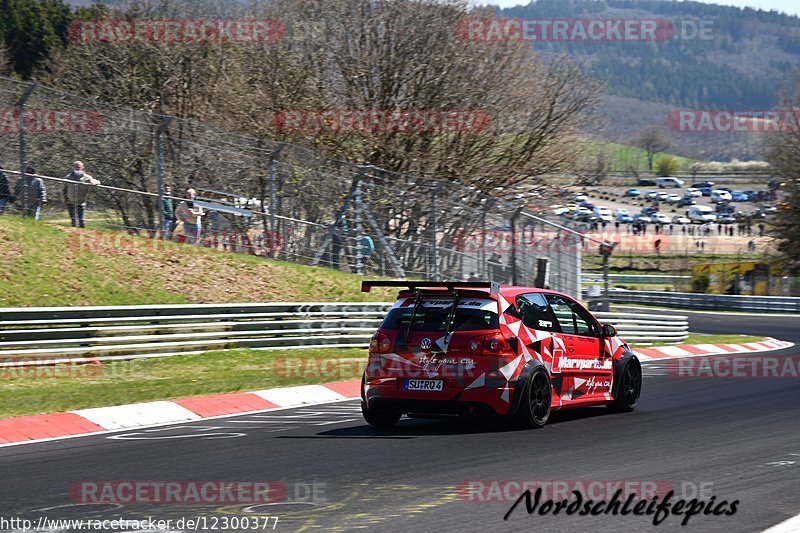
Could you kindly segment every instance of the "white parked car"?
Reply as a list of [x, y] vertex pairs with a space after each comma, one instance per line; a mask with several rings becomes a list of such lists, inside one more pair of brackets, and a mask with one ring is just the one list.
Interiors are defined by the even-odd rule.
[[671, 220], [669, 216], [663, 213], [655, 213], [651, 215], [650, 216], [654, 223], [663, 224], [670, 224]]
[[678, 178], [670, 177], [657, 178], [657, 184], [660, 188], [669, 187], [681, 188], [686, 183]]
[[579, 203], [588, 200], [588, 196], [584, 194], [579, 194], [575, 196], [574, 201], [574, 202]]
[[686, 216], [693, 222], [701, 223], [708, 222], [714, 222], [716, 219], [716, 215], [714, 210], [712, 207], [704, 205], [696, 205], [690, 207], [687, 211]]
[[732, 201], [732, 197], [729, 191], [723, 190], [713, 190], [710, 197], [711, 201], [714, 202]]
[[672, 193], [674, 194], [669, 194], [667, 200], [665, 200], [669, 203], [676, 203], [680, 202], [681, 198], [679, 195]]
[[657, 191], [650, 191], [652, 192], [648, 192], [645, 196], [646, 199], [650, 200], [654, 200], [658, 199], [659, 192]]
[[563, 215], [569, 213], [569, 209], [562, 205], [559, 204], [555, 205], [551, 205], [550, 207], [551, 211], [553, 214], [558, 216]]
[[681, 225], [690, 224], [691, 220], [685, 216], [677, 215], [672, 218], [672, 223]]
[[611, 210], [605, 206], [594, 206], [593, 214], [597, 216], [601, 221], [608, 222], [612, 222], [613, 218]]
[[684, 196], [689, 197], [702, 197], [702, 192], [697, 188], [687, 188], [685, 191]]

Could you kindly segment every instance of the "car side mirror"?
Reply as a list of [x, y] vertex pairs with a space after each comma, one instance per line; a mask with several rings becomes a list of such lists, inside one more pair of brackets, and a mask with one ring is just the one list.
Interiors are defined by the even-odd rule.
[[616, 327], [610, 324], [603, 324], [601, 328], [602, 333], [602, 337], [606, 338], [611, 337], [615, 337], [618, 335], [618, 331]]

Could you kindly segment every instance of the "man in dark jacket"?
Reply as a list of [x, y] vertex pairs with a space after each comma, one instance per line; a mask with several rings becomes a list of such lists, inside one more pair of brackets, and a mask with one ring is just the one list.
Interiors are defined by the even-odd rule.
[[8, 204], [13, 198], [10, 190], [8, 180], [5, 174], [0, 171], [0, 215], [2, 215], [5, 209]]
[[70, 216], [73, 227], [85, 228], [85, 209], [90, 185], [95, 186], [100, 184], [100, 181], [85, 173], [84, 164], [80, 161], [75, 161], [73, 167], [73, 171], [64, 178], [76, 183], [66, 183], [64, 189], [64, 196]]
[[39, 220], [42, 205], [46, 204], [46, 189], [43, 180], [36, 176], [36, 170], [31, 166], [26, 167], [26, 173], [16, 184], [12, 201], [19, 202], [18, 206], [23, 216]]

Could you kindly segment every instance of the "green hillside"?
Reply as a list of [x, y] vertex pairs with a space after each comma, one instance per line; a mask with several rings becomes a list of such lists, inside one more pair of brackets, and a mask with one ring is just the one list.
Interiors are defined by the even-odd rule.
[[79, 230], [49, 225], [12, 216], [1, 216], [0, 221], [0, 307], [35, 306], [119, 305], [292, 301], [385, 301], [392, 298], [389, 291], [360, 292], [360, 276], [320, 267], [312, 267], [264, 259], [249, 255], [220, 252], [204, 248], [151, 240], [111, 231]]

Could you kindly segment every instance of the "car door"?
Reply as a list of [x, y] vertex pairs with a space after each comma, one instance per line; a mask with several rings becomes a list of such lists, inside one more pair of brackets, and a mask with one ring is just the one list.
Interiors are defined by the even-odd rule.
[[603, 397], [611, 390], [612, 361], [602, 349], [599, 325], [592, 315], [576, 301], [561, 295], [547, 295], [548, 304], [558, 328], [558, 333], [554, 334], [554, 347], [552, 373], [561, 375], [564, 382], [561, 388], [561, 399], [563, 403], [588, 401]]

